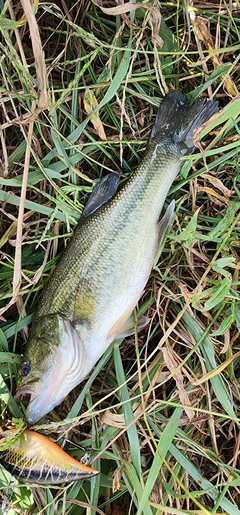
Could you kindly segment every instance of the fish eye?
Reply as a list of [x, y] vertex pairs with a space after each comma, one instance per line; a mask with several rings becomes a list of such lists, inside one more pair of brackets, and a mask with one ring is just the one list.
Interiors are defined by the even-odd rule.
[[31, 369], [31, 364], [29, 360], [26, 360], [21, 363], [20, 372], [23, 376], [27, 376], [30, 373]]

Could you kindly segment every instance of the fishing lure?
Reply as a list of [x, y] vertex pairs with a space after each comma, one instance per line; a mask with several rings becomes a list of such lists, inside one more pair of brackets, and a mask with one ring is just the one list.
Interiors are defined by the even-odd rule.
[[[43, 485], [54, 485], [79, 480], [85, 478], [90, 478], [100, 472], [78, 461], [64, 451], [60, 447], [45, 436], [37, 432], [27, 429], [25, 429], [16, 442], [8, 449], [0, 451], [0, 464], [15, 477], [25, 482], [33, 482]], [[4, 437], [13, 437], [17, 430], [9, 430], [4, 433]]]

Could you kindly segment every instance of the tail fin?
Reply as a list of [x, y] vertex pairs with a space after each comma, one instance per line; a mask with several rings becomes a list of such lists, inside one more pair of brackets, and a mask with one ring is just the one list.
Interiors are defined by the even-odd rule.
[[214, 114], [218, 112], [218, 102], [213, 100], [208, 101], [204, 99], [196, 101], [190, 107], [187, 97], [179, 91], [173, 91], [165, 96], [159, 108], [149, 141], [155, 143], [163, 139], [170, 139], [181, 147], [181, 153], [184, 154], [191, 153], [195, 147], [193, 142], [194, 130], [198, 128], [210, 118]]

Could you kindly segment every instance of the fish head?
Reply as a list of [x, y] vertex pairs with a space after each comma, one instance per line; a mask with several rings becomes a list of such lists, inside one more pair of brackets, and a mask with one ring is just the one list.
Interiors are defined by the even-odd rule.
[[38, 319], [33, 323], [33, 327], [30, 334], [25, 354], [20, 367], [20, 377], [15, 398], [18, 400], [28, 400], [29, 402], [26, 413], [26, 419], [29, 424], [33, 424], [61, 403], [70, 391], [82, 380], [86, 359], [84, 348], [76, 330], [69, 320], [58, 314], [53, 314]]

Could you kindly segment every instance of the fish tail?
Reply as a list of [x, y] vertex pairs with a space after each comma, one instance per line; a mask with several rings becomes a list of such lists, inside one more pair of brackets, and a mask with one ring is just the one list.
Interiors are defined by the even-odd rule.
[[202, 99], [198, 100], [191, 105], [185, 95], [179, 91], [173, 91], [165, 96], [159, 108], [149, 141], [150, 144], [154, 143], [155, 144], [164, 139], [169, 139], [180, 147], [182, 154], [189, 154], [194, 150], [195, 146], [193, 142], [194, 131], [209, 119], [214, 114], [218, 112], [218, 102], [214, 100], [208, 100]]

